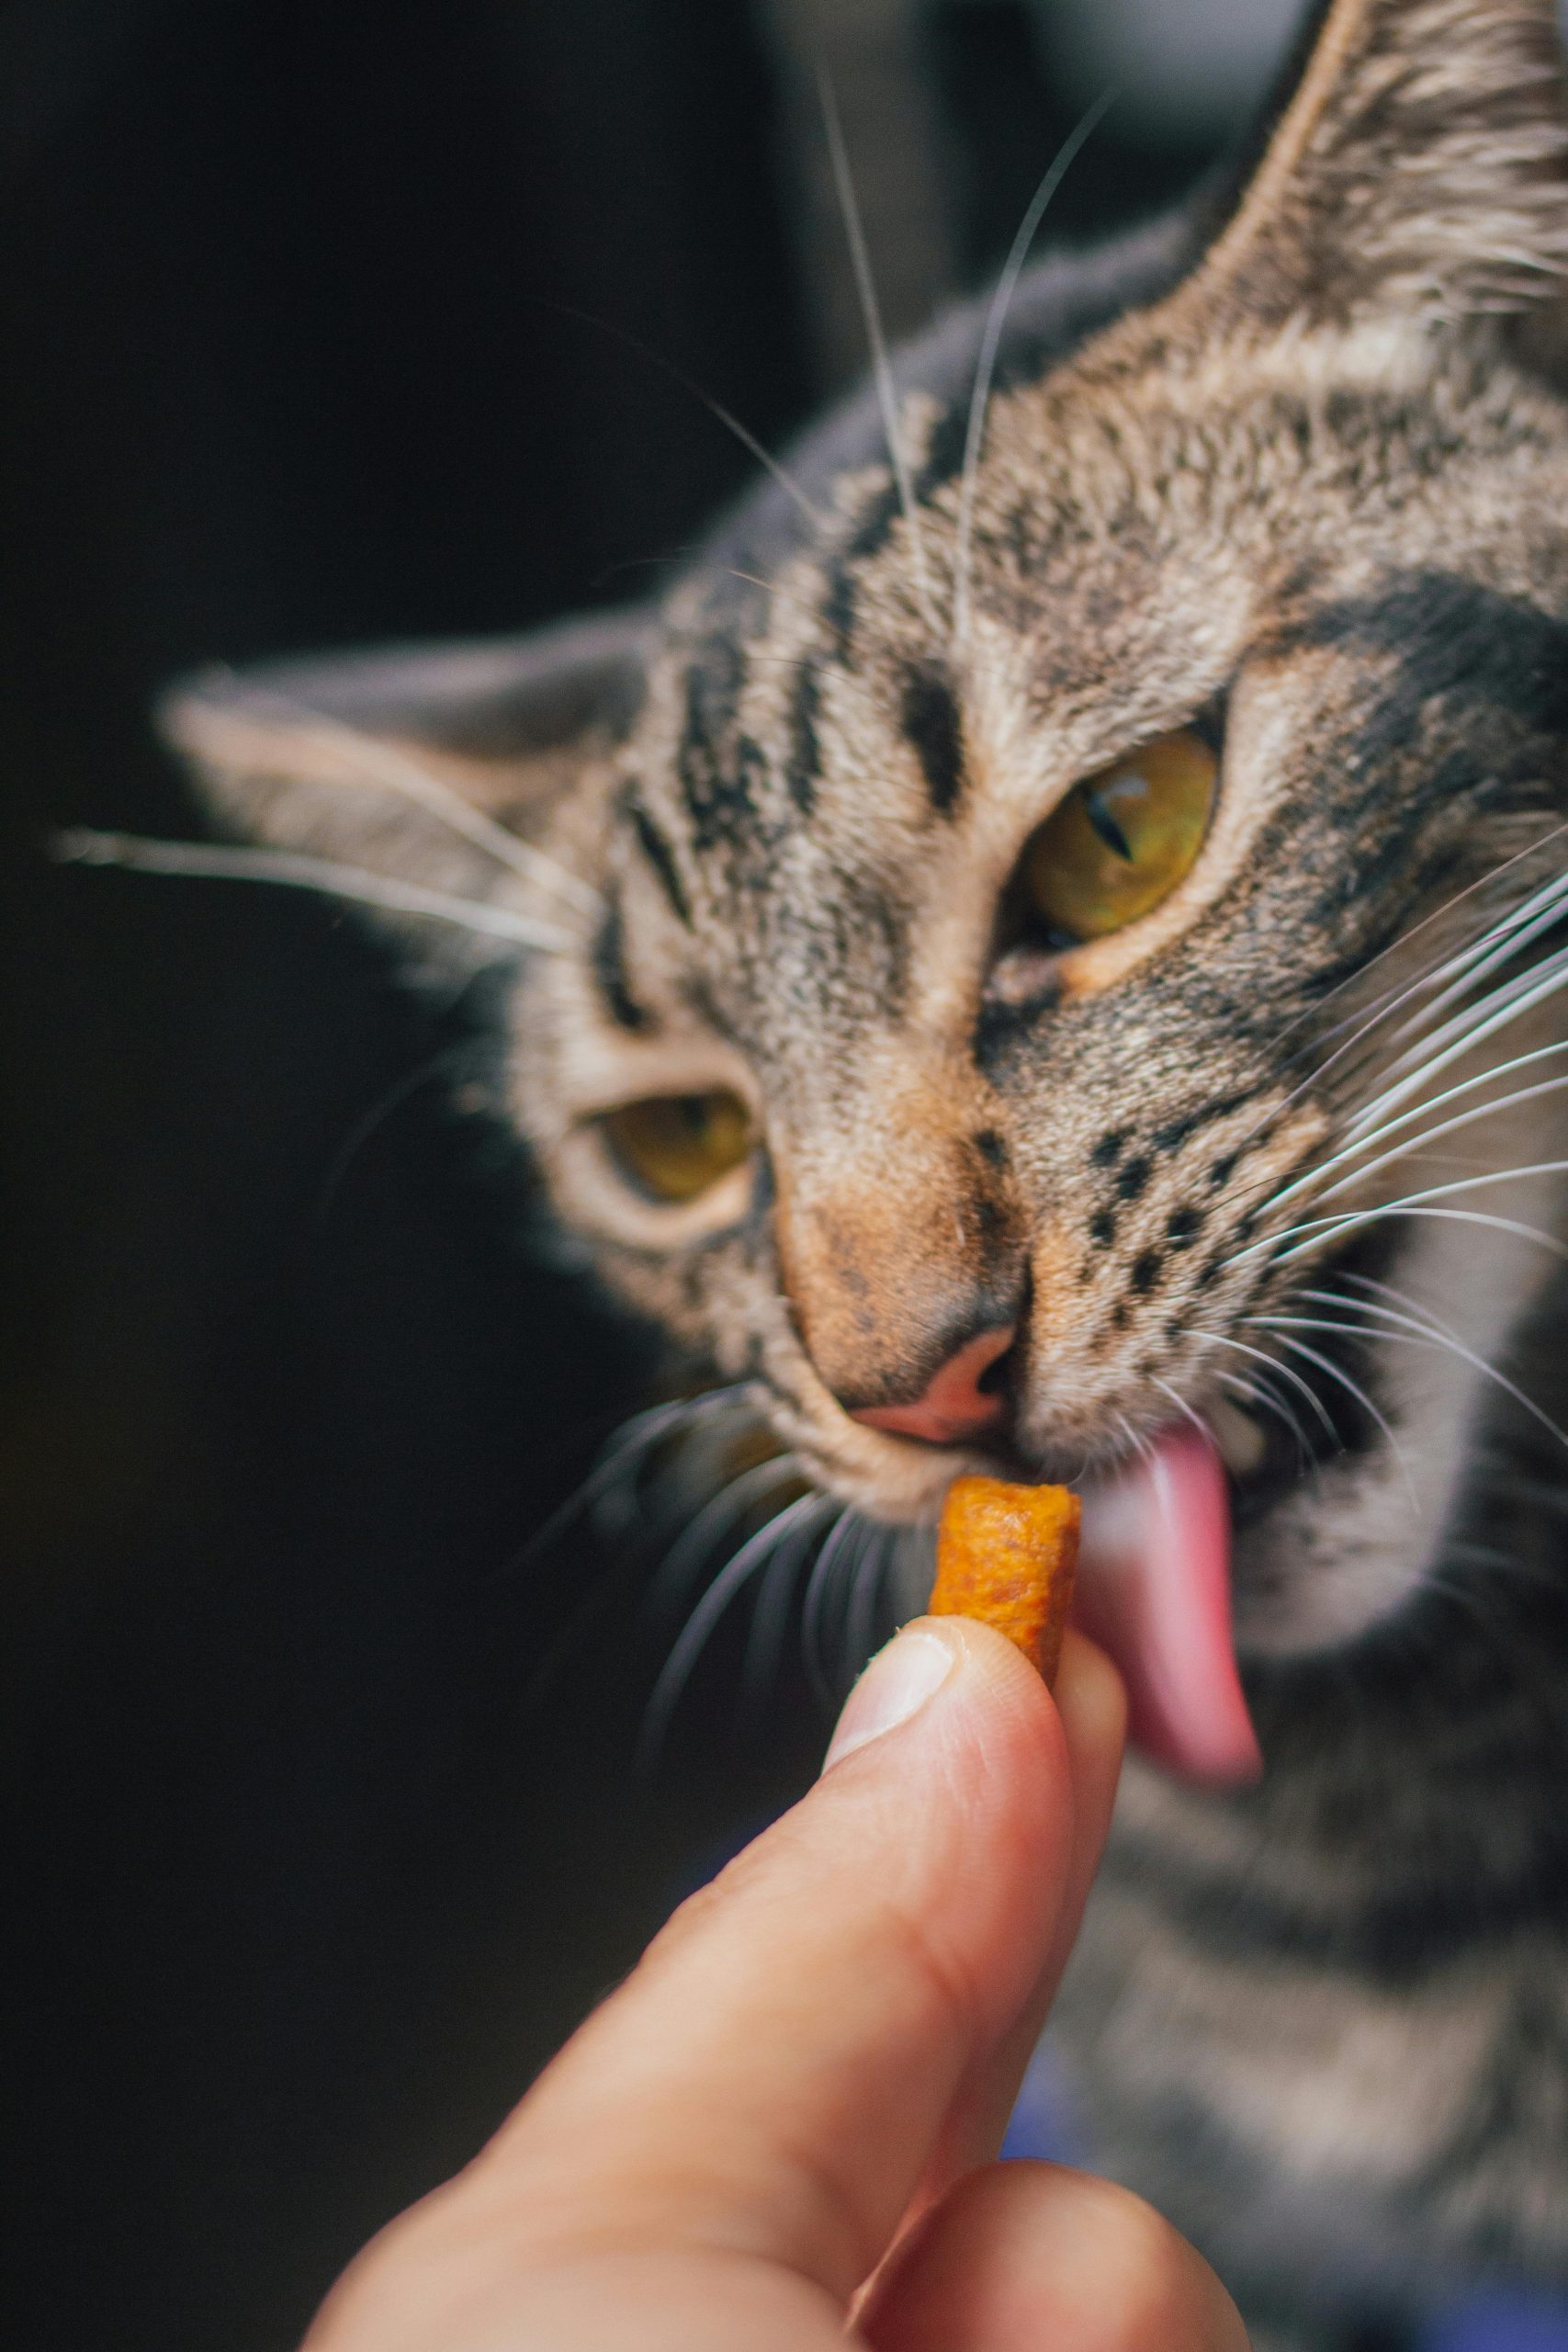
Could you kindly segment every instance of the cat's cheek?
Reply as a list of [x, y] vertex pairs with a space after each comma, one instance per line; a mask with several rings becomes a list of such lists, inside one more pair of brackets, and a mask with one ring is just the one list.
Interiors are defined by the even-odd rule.
[[1237, 1651], [1245, 1656], [1282, 1657], [1330, 1650], [1353, 1642], [1398, 1612], [1420, 1590], [1438, 1545], [1450, 1497], [1446, 1484], [1438, 1480], [1432, 1506], [1416, 1516], [1401, 1464], [1385, 1443], [1365, 1455], [1339, 1459], [1294, 1489], [1263, 1519], [1237, 1534], [1233, 1555], [1233, 1621]]
[[1304, 1655], [1350, 1645], [1405, 1608], [1431, 1577], [1457, 1506], [1463, 1470], [1471, 1456], [1486, 1388], [1482, 1374], [1451, 1351], [1429, 1348], [1388, 1350], [1377, 1370], [1367, 1369], [1381, 1419], [1359, 1444], [1303, 1476], [1256, 1522], [1238, 1527], [1234, 1554], [1234, 1606], [1237, 1649], [1258, 1657]]

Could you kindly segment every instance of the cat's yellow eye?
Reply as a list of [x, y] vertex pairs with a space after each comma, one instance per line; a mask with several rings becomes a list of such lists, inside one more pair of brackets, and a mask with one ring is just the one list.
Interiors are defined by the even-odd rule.
[[1020, 877], [1029, 904], [1065, 944], [1092, 940], [1116, 931], [1156, 907], [1190, 872], [1203, 842], [1215, 797], [1219, 760], [1208, 742], [1195, 729], [1184, 729], [1160, 737], [1079, 783], [1035, 834], [1024, 854]]
[[598, 1124], [612, 1154], [623, 1170], [639, 1189], [663, 1204], [691, 1203], [747, 1159], [756, 1141], [750, 1114], [743, 1101], [731, 1091], [720, 1089], [704, 1092], [649, 1097], [627, 1103], [604, 1114]]

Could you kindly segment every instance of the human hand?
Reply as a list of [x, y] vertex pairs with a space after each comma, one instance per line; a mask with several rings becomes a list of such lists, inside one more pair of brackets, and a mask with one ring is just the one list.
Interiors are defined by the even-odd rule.
[[1123, 1702], [1113, 1670], [1084, 1640], [1069, 1639], [1054, 1702], [1034, 1671], [997, 1634], [958, 1618], [909, 1626], [873, 1662], [846, 1705], [821, 1781], [670, 1921], [627, 1981], [588, 2019], [473, 2164], [373, 2240], [329, 2296], [304, 2352], [840, 2352], [847, 2340], [902, 2352], [1247, 2352], [1240, 2321], [1217, 2278], [1169, 2226], [1127, 2192], [1054, 2165], [988, 2164], [1072, 1941], [1109, 1820], [1121, 1749]]

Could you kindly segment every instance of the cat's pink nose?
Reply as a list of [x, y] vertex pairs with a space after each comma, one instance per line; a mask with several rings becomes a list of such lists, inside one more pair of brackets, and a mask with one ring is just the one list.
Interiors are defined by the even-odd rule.
[[861, 1423], [936, 1444], [953, 1444], [979, 1435], [1001, 1422], [1008, 1409], [1003, 1397], [982, 1391], [981, 1377], [1010, 1350], [1016, 1334], [1016, 1324], [992, 1328], [973, 1337], [937, 1369], [923, 1393], [913, 1402], [853, 1409], [850, 1417]]

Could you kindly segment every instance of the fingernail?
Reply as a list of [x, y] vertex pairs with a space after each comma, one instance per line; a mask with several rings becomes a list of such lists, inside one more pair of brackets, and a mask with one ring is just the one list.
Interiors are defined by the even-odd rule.
[[899, 1634], [874, 1657], [860, 1677], [843, 1708], [823, 1763], [824, 1773], [859, 1747], [908, 1720], [943, 1683], [956, 1664], [956, 1650], [937, 1634], [913, 1627]]

